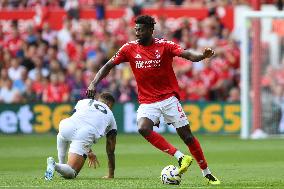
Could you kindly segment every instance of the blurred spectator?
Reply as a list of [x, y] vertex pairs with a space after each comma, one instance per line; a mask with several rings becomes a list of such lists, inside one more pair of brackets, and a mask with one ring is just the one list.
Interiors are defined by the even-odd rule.
[[16, 89], [12, 87], [13, 83], [12, 80], [8, 79], [4, 81], [0, 90], [0, 102], [9, 103], [16, 103], [21, 101], [19, 93]]
[[21, 65], [23, 65], [28, 71], [34, 68], [35, 67], [34, 63], [33, 58], [36, 54], [37, 47], [35, 46], [37, 45], [25, 45], [23, 48], [23, 55], [24, 57], [22, 59]]
[[0, 82], [0, 86], [1, 88], [4, 87], [5, 83], [9, 78], [7, 69], [1, 69]]
[[[40, 101], [42, 100], [42, 97], [44, 89], [47, 87], [47, 78], [44, 78], [41, 73], [42, 72], [36, 72], [36, 76], [34, 81], [30, 79], [27, 79], [26, 81], [28, 84], [29, 85], [31, 81], [32, 84], [31, 85], [32, 89], [31, 87], [32, 92], [35, 94], [37, 100]], [[28, 87], [27, 85], [27, 89], [30, 89], [28, 88], [29, 86]]]
[[105, 1], [103, 0], [96, 0], [95, 5], [96, 14], [96, 18], [99, 20], [101, 20], [105, 19]]
[[37, 93], [34, 92], [33, 87], [33, 81], [29, 79], [27, 79], [25, 83], [25, 88], [26, 86], [24, 93], [23, 91], [22, 98], [24, 103], [34, 102], [38, 102], [39, 101], [39, 97], [38, 99]]
[[21, 47], [23, 42], [21, 37], [19, 33], [19, 31], [17, 27], [13, 27], [12, 30], [11, 34], [7, 40], [5, 47], [7, 48], [12, 55], [12, 56], [16, 56], [19, 51]]
[[72, 25], [71, 21], [69, 19], [65, 19], [64, 22], [63, 27], [62, 29], [58, 31], [57, 36], [60, 47], [65, 50], [67, 44], [71, 41], [72, 41], [71, 31]]
[[118, 90], [119, 90], [119, 102], [125, 103], [126, 102], [131, 101], [136, 99], [135, 94], [136, 96], [135, 87], [134, 89], [132, 85], [131, 87], [131, 80], [123, 80], [121, 83], [121, 84]]
[[208, 100], [208, 90], [205, 83], [202, 79], [199, 71], [195, 70], [192, 73], [192, 77], [189, 81], [186, 88], [187, 88], [187, 100], [194, 101], [204, 101]]
[[43, 96], [42, 98], [43, 102], [50, 103], [58, 103], [67, 102], [69, 99], [69, 92], [67, 87], [62, 79], [62, 75], [60, 74], [52, 73], [50, 76], [50, 81], [47, 86], [43, 91]]
[[227, 99], [228, 102], [240, 102], [240, 90], [236, 87], [232, 88], [231, 88], [229, 92], [229, 97]]
[[49, 23], [46, 22], [43, 26], [42, 31], [42, 36], [41, 36], [43, 40], [47, 41], [49, 45], [51, 45], [55, 44], [56, 40], [56, 38], [57, 32], [53, 30], [51, 30]]
[[77, 101], [85, 97], [85, 92], [87, 88], [87, 87], [83, 80], [83, 74], [82, 70], [78, 69], [77, 68], [73, 74], [70, 74], [70, 76], [68, 80], [68, 85], [71, 90], [70, 93], [70, 99], [73, 101]]
[[44, 77], [47, 77], [49, 74], [49, 70], [43, 67], [43, 61], [42, 63], [41, 59], [35, 57], [34, 59], [33, 57], [34, 62], [33, 60], [35, 68], [33, 68], [33, 69], [29, 71], [28, 76], [31, 80], [35, 80], [36, 78], [36, 74], [38, 73], [42, 73], [40, 74]]
[[80, 16], [79, 13], [80, 15], [79, 8], [79, 1], [77, 0], [69, 0], [65, 1], [65, 3], [64, 8], [68, 15], [69, 20], [70, 19], [74, 19], [78, 20]]
[[217, 35], [217, 27], [215, 22], [214, 19], [210, 18], [206, 18], [202, 23], [202, 35], [197, 41], [197, 45], [199, 50], [203, 50], [204, 48], [209, 47], [211, 48], [216, 47], [217, 43], [218, 36]]
[[13, 83], [13, 88], [14, 88], [22, 94], [23, 93], [26, 91], [26, 86], [25, 81], [26, 81], [28, 77], [28, 73], [26, 69], [24, 69], [21, 73], [21, 74], [20, 78], [14, 80]]
[[16, 58], [12, 58], [11, 61], [11, 65], [8, 69], [8, 75], [10, 79], [14, 81], [17, 80], [21, 79], [21, 77], [24, 71], [25, 71], [25, 67], [21, 65], [20, 64], [18, 59]]

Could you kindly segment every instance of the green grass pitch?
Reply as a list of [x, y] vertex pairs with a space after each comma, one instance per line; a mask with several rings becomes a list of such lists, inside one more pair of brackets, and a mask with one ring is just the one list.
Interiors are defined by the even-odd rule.
[[[176, 159], [165, 154], [155, 149], [149, 144], [139, 135], [118, 135], [116, 153], [116, 166], [115, 179], [111, 180], [107, 180], [100, 178], [107, 173], [107, 164], [105, 152], [105, 140], [103, 139], [93, 146], [93, 149], [97, 155], [102, 166], [94, 170], [85, 166], [75, 180], [65, 180], [56, 175], [53, 181], [45, 181], [43, 177], [46, 166], [46, 157], [51, 156], [56, 157], [56, 135], [16, 135], [10, 136], [0, 135], [0, 188], [103, 188], [119, 188], [123, 189], [144, 188], [284, 188], [284, 139], [280, 139], [258, 140], [254, 141], [250, 140], [242, 141], [236, 136], [198, 136], [199, 140], [202, 145], [211, 170], [223, 183], [219, 186], [207, 186], [195, 161], [189, 171], [184, 175], [180, 186], [174, 186], [162, 185], [159, 179], [160, 171], [167, 165], [172, 164], [177, 165]], [[180, 140], [177, 135], [164, 135], [166, 138], [182, 151], [188, 153], [186, 146]]]

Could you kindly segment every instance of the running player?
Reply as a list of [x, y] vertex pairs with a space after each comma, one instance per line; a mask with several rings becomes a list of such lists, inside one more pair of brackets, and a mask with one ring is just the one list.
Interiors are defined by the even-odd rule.
[[[115, 101], [113, 97], [110, 93], [100, 93], [98, 100], [90, 99], [84, 99], [77, 102], [72, 116], [61, 121], [59, 125], [59, 132], [57, 136], [57, 147], [59, 164], [55, 162], [53, 157], [47, 158], [47, 169], [45, 173], [45, 180], [52, 180], [55, 170], [64, 178], [73, 179], [77, 176], [84, 164], [87, 157], [89, 158], [89, 167], [95, 166], [93, 167], [100, 166], [95, 154], [94, 154], [91, 149], [92, 144], [97, 142], [101, 137], [105, 136], [107, 137], [106, 144], [106, 149], [108, 157], [109, 174], [103, 178], [114, 178], [115, 162], [115, 154], [114, 154], [116, 142], [117, 126], [113, 114], [111, 110]], [[66, 154], [69, 142], [70, 144], [67, 165], [65, 163]]]
[[214, 55], [214, 51], [209, 48], [205, 48], [202, 54], [188, 50], [184, 50], [176, 43], [162, 39], [154, 38], [153, 35], [155, 20], [151, 16], [143, 15], [136, 18], [135, 25], [136, 36], [137, 40], [129, 42], [123, 45], [112, 59], [107, 62], [99, 71], [89, 86], [86, 95], [92, 98], [95, 94], [97, 84], [109, 73], [112, 68], [121, 63], [125, 62], [129, 62], [137, 82], [138, 90], [138, 97], [140, 105], [137, 111], [138, 132], [149, 142], [154, 146], [164, 152], [177, 158], [180, 166], [179, 173], [182, 174], [188, 169], [192, 161], [192, 157], [182, 153], [167, 141], [159, 134], [153, 131], [153, 127], [159, 122], [159, 118], [163, 116], [166, 122], [171, 124], [175, 127], [177, 132], [180, 137], [188, 147], [191, 153], [198, 163], [204, 177], [209, 184], [220, 184], [220, 181], [213, 175], [209, 169], [201, 147], [197, 138], [193, 136], [186, 116], [179, 101], [179, 89], [176, 77], [172, 67], [173, 57], [178, 56], [196, 62], [209, 58]]

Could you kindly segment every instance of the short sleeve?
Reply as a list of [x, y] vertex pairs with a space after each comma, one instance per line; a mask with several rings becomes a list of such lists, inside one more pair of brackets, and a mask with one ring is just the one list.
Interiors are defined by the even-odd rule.
[[114, 117], [112, 114], [112, 119], [110, 125], [110, 129], [108, 130], [114, 130], [112, 129], [117, 130], [117, 125]]
[[174, 57], [176, 56], [180, 56], [183, 50], [180, 45], [177, 44], [171, 41], [166, 41], [168, 51], [170, 55]]
[[117, 65], [124, 62], [127, 62], [128, 60], [126, 55], [127, 55], [128, 48], [129, 44], [125, 43], [127, 44], [124, 44], [112, 58], [111, 61], [112, 59], [113, 63]]
[[87, 102], [88, 104], [89, 99], [85, 99], [83, 100], [79, 100], [75, 106], [74, 109], [77, 111], [81, 109], [86, 106]]
[[80, 106], [80, 101], [78, 101], [74, 108], [74, 111], [78, 111], [78, 110]]

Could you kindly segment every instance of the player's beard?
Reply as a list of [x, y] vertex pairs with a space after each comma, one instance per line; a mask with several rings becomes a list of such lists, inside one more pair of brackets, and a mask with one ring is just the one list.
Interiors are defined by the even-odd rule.
[[151, 41], [151, 36], [145, 36], [145, 37], [138, 39], [138, 43], [142, 45], [148, 44], [147, 43], [150, 39]]

